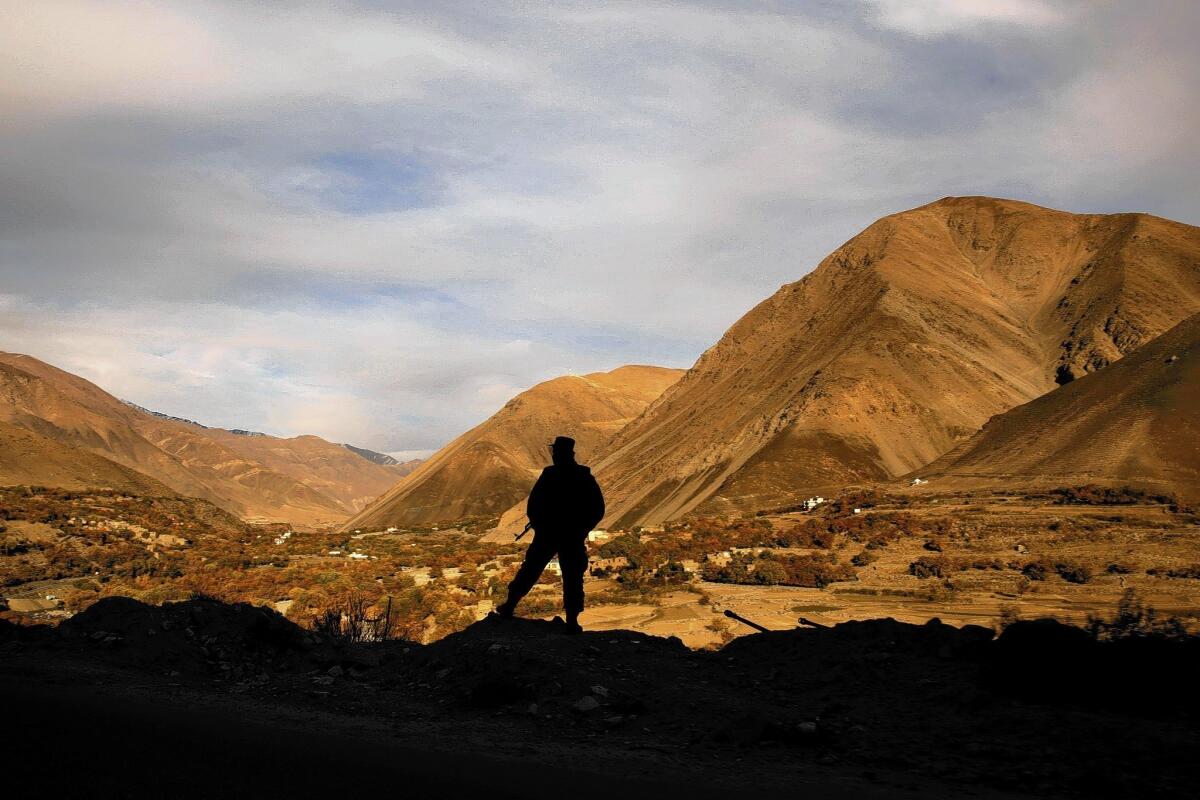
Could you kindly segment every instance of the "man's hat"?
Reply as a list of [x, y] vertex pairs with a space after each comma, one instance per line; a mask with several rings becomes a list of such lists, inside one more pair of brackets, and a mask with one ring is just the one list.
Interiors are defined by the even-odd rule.
[[562, 436], [557, 436], [554, 441], [554, 442], [548, 446], [553, 450], [572, 452], [574, 451], [575, 441], [573, 438]]

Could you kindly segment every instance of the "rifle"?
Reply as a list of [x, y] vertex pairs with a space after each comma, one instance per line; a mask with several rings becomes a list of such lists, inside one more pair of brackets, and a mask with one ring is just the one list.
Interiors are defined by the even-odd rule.
[[723, 612], [726, 617], [736, 620], [758, 631], [765, 633], [771, 632], [771, 630], [740, 615], [728, 609]]
[[532, 527], [532, 522], [527, 522], [524, 528], [520, 533], [516, 535], [514, 541], [519, 541]]

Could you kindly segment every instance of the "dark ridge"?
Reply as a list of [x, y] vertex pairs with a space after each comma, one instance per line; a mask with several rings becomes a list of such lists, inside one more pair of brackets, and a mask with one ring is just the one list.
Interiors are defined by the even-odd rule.
[[348, 450], [376, 464], [388, 466], [401, 464], [398, 460], [386, 454], [355, 446], [344, 442], [342, 446]]
[[121, 400], [121, 402], [135, 409], [161, 419], [183, 423], [206, 429], [209, 427], [190, 419], [169, 415], [161, 412], [151, 410], [127, 400]]

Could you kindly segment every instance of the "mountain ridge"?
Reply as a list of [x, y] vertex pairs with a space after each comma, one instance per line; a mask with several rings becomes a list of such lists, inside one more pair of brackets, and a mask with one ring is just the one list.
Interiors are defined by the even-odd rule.
[[[312, 436], [308, 443], [319, 457], [312, 469], [303, 469], [296, 454], [266, 452], [278, 441], [270, 437], [245, 437], [189, 421], [166, 418], [120, 400], [84, 379], [23, 354], [0, 353], [0, 420], [68, 446], [112, 461], [162, 483], [178, 494], [201, 498], [251, 521], [287, 521], [299, 525], [322, 525], [340, 522], [397, 479], [396, 469], [376, 465], [344, 448]], [[365, 481], [368, 476], [374, 483], [364, 488], [354, 481], [340, 489], [330, 473], [343, 457]], [[261, 460], [275, 460], [275, 470]], [[246, 454], [257, 448], [257, 458]]]
[[659, 522], [688, 513], [735, 513], [787, 502], [808, 492], [891, 478], [926, 464], [973, 434], [988, 418], [1114, 361], [1200, 308], [1200, 229], [1143, 214], [1078, 215], [1015, 201], [966, 197], [948, 198], [882, 218], [830, 254], [808, 275], [785, 286], [744, 315], [681, 379], [616, 436], [596, 471], [611, 500], [607, 526], [618, 527]]

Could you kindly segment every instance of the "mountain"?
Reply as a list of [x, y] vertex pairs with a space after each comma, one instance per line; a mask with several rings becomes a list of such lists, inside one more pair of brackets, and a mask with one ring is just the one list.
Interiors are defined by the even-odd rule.
[[173, 496], [173, 492], [161, 483], [132, 469], [93, 453], [68, 446], [34, 432], [6, 422], [0, 422], [0, 485], [9, 486], [22, 485], [56, 487], [74, 490], [89, 489], [111, 489], [143, 496]]
[[724, 513], [771, 507], [851, 483], [892, 478], [926, 464], [974, 434], [987, 419], [1105, 366], [1200, 310], [1200, 229], [1144, 214], [1086, 215], [1056, 211], [1016, 201], [951, 197], [879, 220], [824, 259], [812, 273], [786, 286], [745, 315], [678, 381], [609, 444], [596, 471], [609, 499], [608, 526], [619, 527], [667, 520], [689, 512]]
[[[225, 429], [211, 427], [192, 420], [147, 409], [128, 401], [121, 401], [129, 406], [157, 418], [185, 424], [205, 436], [277, 472], [287, 475], [341, 503], [349, 513], [359, 511], [394, 484], [397, 479], [412, 472], [421, 461], [417, 460], [402, 462], [385, 454], [347, 444], [335, 444], [313, 435], [288, 438], [274, 437], [261, 432], [237, 428]], [[389, 469], [380, 469], [364, 464], [363, 459], [370, 464]]]
[[[341, 446], [374, 463], [386, 466], [400, 466], [402, 462], [389, 455], [348, 444], [343, 443]], [[402, 463], [409, 464], [419, 463], [419, 460], [415, 460]]]
[[981, 484], [1052, 487], [1093, 483], [1121, 485], [1177, 494], [1192, 501], [1200, 498], [1200, 315], [1195, 315], [1118, 361], [1025, 404], [992, 418], [976, 435], [919, 471], [920, 477], [934, 480], [937, 487]]
[[355, 448], [333, 443], [313, 435], [305, 435], [289, 438], [280, 438], [258, 433], [251, 435], [239, 431], [216, 428], [205, 428], [199, 433], [223, 446], [276, 472], [288, 476], [336, 501], [350, 513], [359, 511], [394, 485], [399, 479], [412, 471], [414, 466], [397, 462], [387, 465], [370, 460]]
[[[369, 495], [382, 490], [396, 479], [396, 470], [375, 464], [323, 439], [294, 446], [272, 437], [247, 437], [154, 413], [121, 401], [85, 380], [26, 355], [0, 353], [0, 420], [66, 446], [107, 459], [158, 481], [180, 494], [204, 499], [245, 519], [255, 521], [285, 521], [300, 525], [328, 524], [346, 519]], [[336, 485], [335, 473], [346, 468], [345, 485]], [[313, 461], [305, 470], [298, 463], [305, 455]]]
[[556, 435], [573, 436], [581, 464], [599, 455], [611, 437], [680, 377], [683, 371], [652, 366], [624, 366], [613, 371], [560, 377], [539, 384], [513, 398], [496, 414], [441, 449], [372, 505], [346, 523], [345, 528], [379, 528], [387, 526], [419, 526], [498, 516], [527, 495], [542, 467], [549, 463], [548, 445]]

